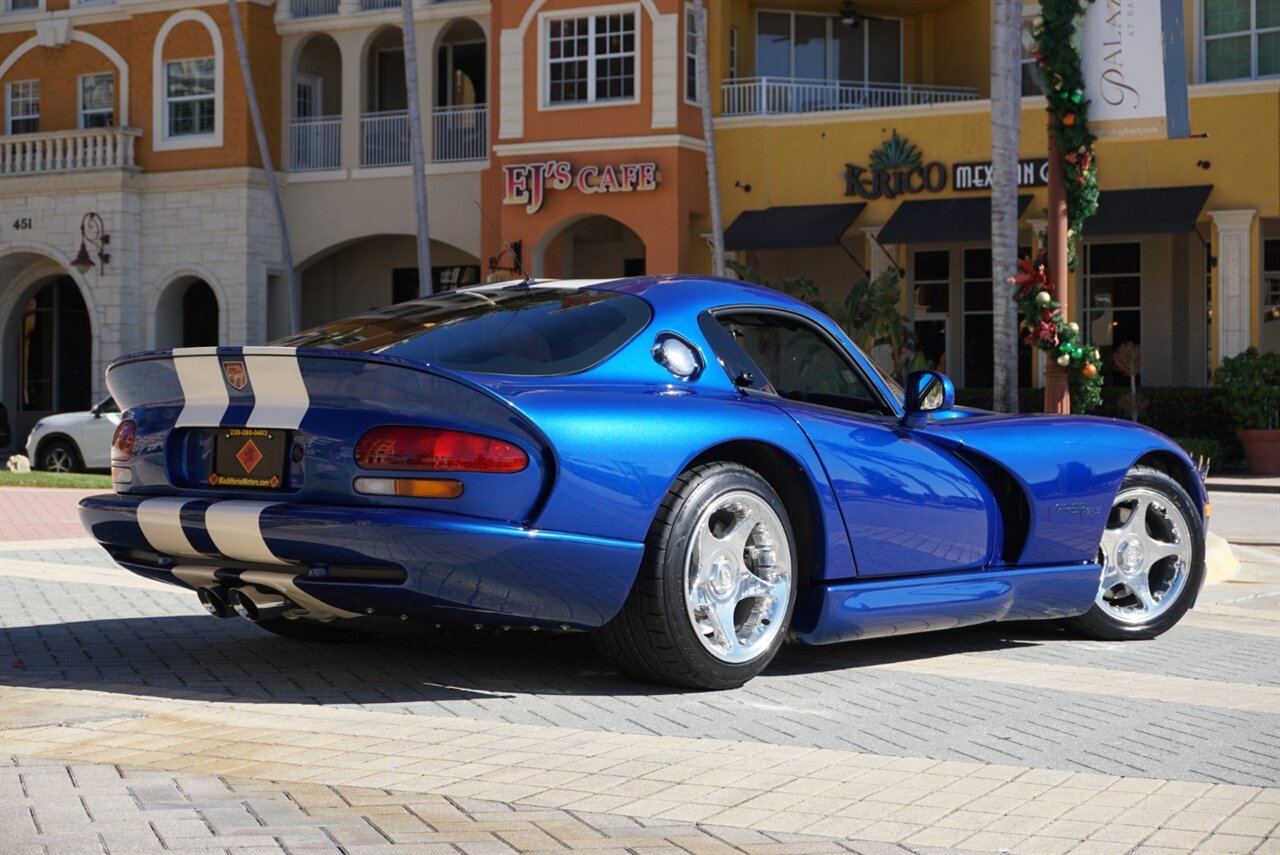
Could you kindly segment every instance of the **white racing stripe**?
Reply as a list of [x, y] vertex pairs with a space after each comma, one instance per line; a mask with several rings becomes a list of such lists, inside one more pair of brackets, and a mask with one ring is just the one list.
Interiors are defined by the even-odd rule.
[[265, 542], [260, 527], [260, 514], [274, 503], [232, 500], [216, 503], [208, 508], [205, 515], [206, 530], [219, 552], [232, 559], [257, 563], [290, 564], [272, 553]]
[[245, 426], [290, 429], [298, 428], [309, 407], [309, 395], [302, 377], [295, 349], [282, 347], [246, 347], [244, 353], [246, 368], [255, 394], [255, 406]]
[[174, 497], [162, 497], [143, 500], [137, 507], [136, 515], [139, 526], [144, 536], [153, 549], [163, 554], [181, 557], [204, 557], [192, 545], [182, 529], [180, 516], [182, 507], [192, 500]]
[[229, 404], [229, 399], [215, 347], [181, 348], [173, 350], [173, 362], [184, 397], [184, 405], [174, 427], [203, 426], [218, 426]]

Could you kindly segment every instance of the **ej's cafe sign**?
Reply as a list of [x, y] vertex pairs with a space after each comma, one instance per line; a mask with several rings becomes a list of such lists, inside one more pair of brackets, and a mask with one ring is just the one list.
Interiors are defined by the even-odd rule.
[[524, 205], [528, 214], [536, 214], [544, 204], [547, 190], [566, 190], [572, 187], [585, 194], [653, 191], [657, 188], [660, 178], [656, 163], [638, 163], [600, 166], [590, 165], [575, 167], [566, 161], [548, 161], [539, 163], [515, 164], [503, 166], [505, 193], [503, 203], [507, 205]]

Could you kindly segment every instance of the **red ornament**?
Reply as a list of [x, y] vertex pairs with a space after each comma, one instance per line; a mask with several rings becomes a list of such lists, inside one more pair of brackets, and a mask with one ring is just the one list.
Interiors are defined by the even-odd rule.
[[1067, 127], [1071, 127], [1075, 125], [1076, 121], [1076, 115], [1073, 113], [1067, 113], [1062, 118], [1063, 125]]
[[1096, 376], [1098, 372], [1097, 367], [1092, 363], [1085, 362], [1081, 370], [1082, 375], [1087, 378], [1092, 378]]

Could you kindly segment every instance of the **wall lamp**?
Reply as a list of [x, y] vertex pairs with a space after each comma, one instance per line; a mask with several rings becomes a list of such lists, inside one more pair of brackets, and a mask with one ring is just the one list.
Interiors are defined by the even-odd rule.
[[71, 265], [83, 275], [95, 265], [88, 251], [89, 246], [93, 247], [96, 251], [100, 273], [104, 272], [105, 266], [110, 260], [110, 255], [104, 249], [110, 242], [110, 236], [105, 231], [105, 227], [102, 219], [96, 212], [89, 212], [82, 219], [80, 230], [82, 239], [79, 251]]
[[[504, 248], [498, 255], [489, 257], [488, 266], [492, 274], [500, 271], [516, 273], [522, 271], [522, 241], [518, 239]], [[499, 263], [508, 252], [511, 257], [511, 266], [504, 266]]]

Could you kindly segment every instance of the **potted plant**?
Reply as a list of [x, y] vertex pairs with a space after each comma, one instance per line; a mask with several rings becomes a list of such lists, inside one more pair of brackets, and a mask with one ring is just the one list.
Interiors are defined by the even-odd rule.
[[1251, 347], [1238, 355], [1224, 358], [1214, 377], [1214, 385], [1220, 387], [1247, 459], [1250, 473], [1261, 475], [1280, 475], [1280, 353], [1260, 353], [1257, 348]]

